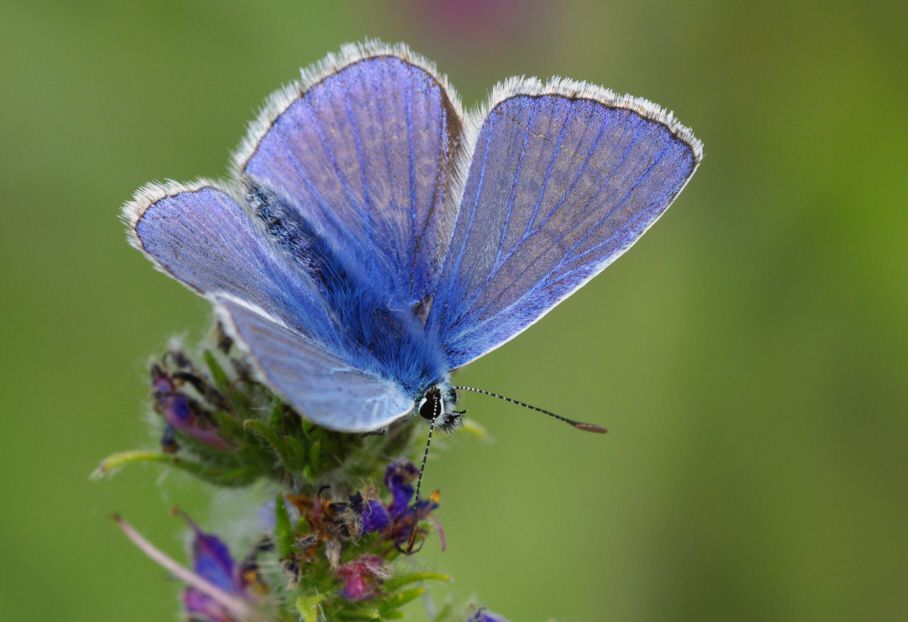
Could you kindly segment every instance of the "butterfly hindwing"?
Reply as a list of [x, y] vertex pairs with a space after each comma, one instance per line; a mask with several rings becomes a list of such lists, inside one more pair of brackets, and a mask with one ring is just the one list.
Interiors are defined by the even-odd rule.
[[581, 84], [569, 91], [559, 83], [550, 89], [531, 83], [514, 87], [495, 98], [475, 137], [472, 158], [453, 235], [428, 324], [440, 336], [452, 368], [460, 367], [515, 337], [627, 250], [662, 214], [692, 174], [699, 160], [699, 143], [668, 115], [641, 101], [622, 98]]
[[269, 386], [309, 419], [325, 427], [350, 432], [368, 431], [383, 427], [412, 410], [413, 403], [393, 381], [365, 372], [330, 352], [322, 345], [285, 326], [278, 320], [240, 300], [227, 296], [215, 296], [218, 313], [228, 330], [241, 344]]

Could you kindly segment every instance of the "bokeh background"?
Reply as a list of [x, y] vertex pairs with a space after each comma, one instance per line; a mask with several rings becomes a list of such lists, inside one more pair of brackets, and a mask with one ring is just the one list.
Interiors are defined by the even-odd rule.
[[652, 99], [674, 110], [705, 143], [706, 161], [671, 211], [628, 255], [519, 339], [463, 371], [460, 380], [606, 424], [607, 437], [580, 434], [504, 404], [465, 398], [471, 412], [495, 437], [491, 444], [457, 440], [432, 457], [427, 484], [442, 490], [449, 549], [442, 555], [429, 543], [419, 562], [447, 569], [458, 579], [447, 591], [462, 599], [472, 595], [515, 620], [908, 620], [908, 122], [908, 21], [904, 2], [741, 2], [649, 3], [511, 2], [215, 2], [88, 3], [0, 1], [0, 311], [0, 615], [7, 620], [158, 621], [176, 619], [177, 585], [125, 541], [106, 516], [120, 510], [171, 554], [182, 556], [181, 527], [166, 511], [177, 502], [211, 525], [230, 517], [209, 515], [210, 490], [151, 468], [134, 468], [107, 482], [89, 482], [88, 475], [102, 455], [152, 443], [145, 423], [145, 362], [175, 332], [198, 338], [209, 322], [208, 305], [166, 278], [126, 244], [118, 209], [145, 180], [224, 175], [229, 153], [266, 95], [341, 43], [371, 37], [406, 41], [445, 70], [468, 104], [480, 102], [494, 82], [514, 74], [567, 75]]

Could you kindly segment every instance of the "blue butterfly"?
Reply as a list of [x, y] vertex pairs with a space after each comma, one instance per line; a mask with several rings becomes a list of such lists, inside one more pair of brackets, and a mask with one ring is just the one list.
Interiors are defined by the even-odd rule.
[[[146, 184], [123, 209], [131, 241], [163, 271], [213, 302], [217, 315], [269, 386], [310, 420], [346, 433], [377, 430], [415, 411], [443, 429], [460, 423], [456, 391], [450, 374], [516, 337], [619, 257], [659, 218], [691, 177], [703, 155], [700, 142], [668, 112], [648, 102], [575, 81], [512, 78], [498, 85], [482, 109], [465, 114], [456, 94], [430, 63], [403, 47], [371, 43], [345, 48], [302, 73], [302, 79], [272, 95], [234, 156], [231, 181]], [[558, 417], [582, 429], [604, 432], [603, 428]]]

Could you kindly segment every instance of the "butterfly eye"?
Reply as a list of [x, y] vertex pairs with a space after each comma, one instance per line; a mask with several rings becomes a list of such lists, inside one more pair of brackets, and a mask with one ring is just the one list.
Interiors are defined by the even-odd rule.
[[422, 418], [430, 421], [434, 419], [439, 412], [438, 403], [439, 397], [437, 394], [433, 394], [422, 400], [419, 407], [419, 413]]

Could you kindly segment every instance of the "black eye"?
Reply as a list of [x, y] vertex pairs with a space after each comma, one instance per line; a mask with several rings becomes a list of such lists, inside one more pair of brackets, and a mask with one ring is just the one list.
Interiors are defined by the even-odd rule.
[[434, 419], [438, 411], [438, 395], [428, 395], [425, 399], [419, 409], [420, 416], [425, 419], [430, 421]]

